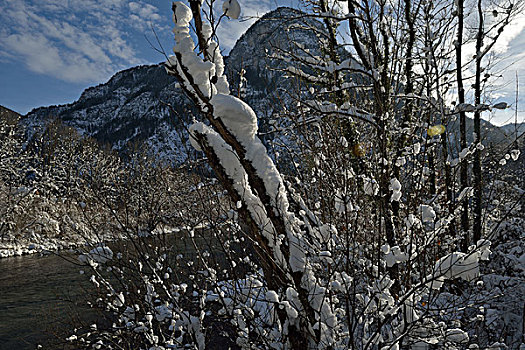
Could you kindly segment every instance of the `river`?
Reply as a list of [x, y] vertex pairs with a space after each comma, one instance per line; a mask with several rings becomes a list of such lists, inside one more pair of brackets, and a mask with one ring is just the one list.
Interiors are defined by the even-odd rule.
[[[68, 300], [81, 300], [83, 287], [87, 285], [87, 277], [78, 273], [82, 268], [64, 260], [64, 258], [57, 255], [40, 256], [34, 255], [0, 259], [0, 350], [36, 349], [37, 344], [64, 339], [67, 335], [66, 331], [70, 328], [76, 314], [81, 313], [85, 317], [87, 309], [76, 306]], [[69, 254], [70, 259], [76, 257]]]
[[[80, 324], [74, 322], [80, 313], [83, 324], [94, 322], [96, 318], [94, 312], [86, 306], [75, 305], [71, 300], [81, 303], [85, 298], [84, 288], [90, 289], [89, 276], [80, 274], [80, 270], [89, 270], [89, 268], [76, 265], [70, 261], [78, 263], [78, 254], [62, 253], [44, 256], [30, 255], [0, 259], [0, 350], [36, 349], [37, 344], [53, 343], [43, 349], [62, 349], [65, 345], [65, 338], [69, 336], [72, 328]], [[142, 249], [153, 249], [150, 247], [168, 246], [174, 256], [182, 252], [189, 258], [194, 252], [193, 244], [185, 240], [184, 235], [177, 234], [139, 239]], [[215, 240], [206, 232], [194, 238], [197, 243], [212, 251]], [[114, 244], [109, 244], [115, 251], [127, 251], [134, 246], [128, 241], [120, 241], [116, 249]], [[224, 258], [222, 253], [216, 253], [219, 260]]]

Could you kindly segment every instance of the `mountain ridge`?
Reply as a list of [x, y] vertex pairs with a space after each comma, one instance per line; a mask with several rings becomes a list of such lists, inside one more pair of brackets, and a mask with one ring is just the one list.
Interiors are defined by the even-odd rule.
[[[119, 71], [106, 82], [85, 89], [76, 101], [66, 104], [35, 108], [24, 116], [22, 122], [28, 130], [28, 136], [32, 135], [50, 119], [56, 118], [78, 130], [80, 134], [94, 138], [101, 143], [110, 144], [112, 148], [120, 152], [125, 151], [129, 143], [146, 142], [163, 158], [169, 158], [178, 163], [184, 162], [188, 155], [184, 150], [188, 140], [187, 126], [198, 112], [179, 87], [174, 77], [168, 76], [162, 64], [143, 65]], [[239, 95], [239, 70], [246, 68], [246, 85], [242, 87], [243, 99], [257, 112], [261, 131], [267, 128], [268, 118], [280, 107], [277, 101], [279, 88], [290, 89], [290, 84], [282, 72], [283, 64], [267, 58], [277, 47], [288, 48], [290, 44], [290, 36], [301, 39], [302, 43], [313, 50], [320, 50], [316, 35], [304, 26], [316, 26], [322, 30], [322, 24], [313, 18], [301, 18], [299, 10], [281, 7], [266, 14], [252, 25], [239, 39], [225, 59], [225, 73], [229, 80], [232, 94]]]
[[[32, 135], [50, 119], [56, 118], [78, 130], [80, 134], [91, 137], [104, 144], [108, 144], [117, 151], [124, 152], [130, 143], [145, 142], [162, 158], [170, 159], [180, 164], [188, 158], [188, 141], [187, 126], [198, 112], [179, 87], [177, 81], [166, 73], [162, 63], [151, 65], [140, 65], [117, 72], [107, 82], [86, 88], [76, 101], [66, 104], [35, 108], [22, 117], [22, 122], [28, 130], [28, 136]], [[240, 95], [256, 111], [259, 121], [259, 129], [263, 132], [269, 129], [268, 123], [273, 114], [280, 109], [285, 101], [284, 95], [293, 93], [295, 88], [293, 79], [287, 79], [283, 71], [289, 63], [269, 58], [280, 50], [292, 49], [297, 45], [312, 52], [320, 52], [321, 46], [315, 32], [324, 30], [322, 23], [310, 17], [303, 16], [300, 10], [287, 7], [281, 7], [265, 14], [248, 29], [236, 42], [229, 55], [225, 57], [226, 72], [233, 95]], [[494, 134], [496, 142], [506, 139], [506, 131], [486, 122], [487, 133]], [[244, 76], [246, 80], [241, 88], [239, 74], [240, 70], [245, 70]], [[452, 124], [451, 129], [455, 130], [456, 126]]]

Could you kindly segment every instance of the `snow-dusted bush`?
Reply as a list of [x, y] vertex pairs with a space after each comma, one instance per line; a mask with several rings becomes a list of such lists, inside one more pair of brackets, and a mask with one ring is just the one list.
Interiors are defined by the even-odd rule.
[[[478, 109], [464, 105], [456, 112], [441, 98], [449, 89], [438, 83], [445, 71], [443, 58], [432, 56], [429, 47], [400, 33], [418, 34], [427, 41], [441, 35], [443, 47], [452, 33], [445, 19], [448, 9], [421, 6], [425, 26], [414, 28], [415, 14], [408, 10], [408, 24], [402, 21], [382, 2], [365, 2], [373, 8], [347, 9], [345, 16], [321, 2], [315, 5], [313, 14], [326, 22], [327, 31], [318, 33], [326, 52], [305, 52], [287, 72], [304, 81], [304, 91], [277, 113], [284, 129], [275, 131], [286, 166], [286, 176], [279, 171], [280, 156], [271, 157], [258, 137], [257, 112], [230, 92], [220, 51], [214, 35], [218, 21], [195, 0], [187, 5], [180, 1], [173, 4], [175, 47], [166, 64], [166, 71], [175, 77], [202, 114], [190, 127], [191, 144], [204, 155], [225, 193], [208, 192], [202, 209], [211, 209], [204, 226], [190, 217], [181, 234], [191, 249], [182, 251], [176, 243], [160, 244], [137, 238], [131, 241], [133, 248], [97, 261], [91, 251], [82, 258], [91, 264], [92, 278], [99, 294], [96, 304], [110, 312], [111, 326], [84, 333], [72, 340], [91, 346], [109, 348], [128, 347], [145, 349], [186, 348], [329, 349], [472, 348], [489, 345], [477, 336], [472, 325], [484, 317], [481, 299], [460, 298], [460, 290], [480, 280], [480, 262], [490, 257], [490, 240], [482, 238], [460, 250], [471, 238], [469, 232], [461, 232], [457, 221], [463, 204], [472, 196], [472, 187], [456, 188], [456, 166], [484, 148], [477, 142], [454, 157], [446, 136], [445, 115]], [[335, 22], [349, 20], [356, 58], [340, 59]], [[237, 3], [230, 0], [223, 8], [227, 17], [238, 17]], [[355, 13], [381, 16], [380, 21], [365, 20]], [[414, 58], [428, 74], [416, 75]], [[385, 42], [377, 43], [368, 35], [378, 34]], [[190, 33], [190, 22], [195, 26], [196, 40]], [[318, 71], [321, 79], [305, 72]], [[355, 20], [359, 19], [363, 28], [356, 27]], [[401, 49], [390, 56], [392, 48]]]

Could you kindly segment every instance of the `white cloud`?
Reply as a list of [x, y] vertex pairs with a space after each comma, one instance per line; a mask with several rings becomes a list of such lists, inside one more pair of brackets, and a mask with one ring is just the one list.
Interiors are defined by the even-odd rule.
[[[271, 0], [249, 0], [245, 1], [240, 1], [241, 9], [241, 18], [238, 20], [231, 20], [227, 18], [223, 18], [223, 19], [218, 30], [218, 36], [220, 40], [220, 46], [225, 52], [229, 52], [233, 47], [241, 35], [260, 17], [271, 10], [276, 8], [276, 4]], [[222, 13], [222, 2], [217, 2], [215, 8], [216, 13], [220, 16]]]
[[143, 31], [147, 30], [150, 26], [160, 22], [162, 18], [159, 14], [156, 7], [146, 3], [130, 2], [128, 6], [131, 13], [130, 18], [130, 24], [138, 30]]
[[499, 77], [496, 81], [493, 96], [496, 101], [504, 101], [511, 104], [511, 108], [504, 111], [498, 111], [493, 117], [492, 122], [498, 125], [514, 122], [515, 116], [516, 73], [518, 75], [519, 87], [519, 101], [518, 122], [525, 122], [525, 114], [523, 111], [525, 104], [524, 92], [525, 86], [525, 13], [520, 11], [510, 24], [502, 32], [495, 49], [501, 61], [496, 65], [495, 70]]
[[[497, 125], [503, 125], [514, 121], [515, 81], [516, 71], [519, 77], [521, 92], [525, 91], [525, 11], [519, 11], [515, 8], [516, 12], [510, 23], [504, 29], [491, 51], [492, 55], [487, 55], [484, 64], [488, 63], [490, 58], [491, 70], [484, 73], [490, 73], [492, 77], [483, 97], [483, 103], [507, 102], [512, 107], [504, 111], [499, 111], [492, 113], [484, 113], [482, 117]], [[467, 20], [470, 26], [471, 41], [463, 47], [463, 63], [472, 60], [471, 64], [467, 69], [472, 78], [464, 83], [467, 87], [474, 83], [473, 79], [475, 69], [472, 58], [475, 53], [475, 32], [477, 28], [477, 23], [475, 7], [467, 5], [466, 9], [471, 7], [470, 16]], [[502, 9], [493, 4], [486, 10], [485, 27], [490, 28], [505, 15]], [[525, 113], [518, 113], [518, 122], [525, 122]], [[525, 98], [519, 98], [519, 104], [525, 107]], [[494, 9], [499, 11], [496, 17], [491, 14]], [[488, 37], [493, 37], [497, 32], [493, 30]], [[468, 94], [471, 98], [473, 91], [469, 90]], [[487, 40], [486, 45], [491, 41]]]
[[[141, 58], [143, 47], [138, 47], [136, 42], [142, 40], [142, 34], [146, 34], [150, 40], [152, 36], [148, 34], [152, 26], [158, 34], [170, 33], [169, 14], [161, 13], [153, 0], [3, 0], [0, 15], [0, 61], [23, 62], [29, 70], [71, 82], [92, 83], [106, 79], [117, 70], [144, 62]], [[243, 17], [239, 20], [223, 19], [218, 33], [222, 49], [227, 53], [231, 50], [238, 38], [262, 15], [282, 4], [290, 5], [294, 0], [241, 0], [242, 12]], [[221, 15], [222, 0], [216, 3], [216, 15]], [[39, 38], [38, 44], [34, 38]]]
[[129, 5], [130, 10], [134, 13], [139, 15], [140, 18], [151, 21], [156, 21], [160, 20], [160, 16], [157, 12], [157, 8], [149, 4], [144, 3], [130, 2]]
[[162, 19], [156, 7], [144, 1], [129, 2], [121, 0], [4, 0], [5, 4], [0, 13], [0, 60], [15, 60], [23, 62], [29, 70], [71, 82], [98, 82], [111, 76], [116, 70], [140, 63], [140, 50], [132, 44], [129, 34], [131, 28], [142, 30], [152, 25], [158, 27]]
[[80, 54], [73, 54], [67, 57], [62, 56], [60, 50], [53, 46], [51, 42], [43, 35], [39, 34], [14, 34], [7, 37], [4, 41], [6, 48], [11, 50], [24, 58], [24, 62], [29, 69], [37, 73], [50, 75], [63, 80], [72, 82], [81, 81], [98, 80], [106, 78], [108, 74], [112, 73], [109, 69], [105, 69]]

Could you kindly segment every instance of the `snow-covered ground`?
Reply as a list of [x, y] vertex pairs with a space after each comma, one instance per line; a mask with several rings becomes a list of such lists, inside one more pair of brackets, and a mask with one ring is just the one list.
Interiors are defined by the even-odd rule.
[[0, 241], [0, 258], [4, 258], [39, 253], [60, 251], [66, 249], [71, 249], [79, 246], [84, 243], [78, 236], [77, 239], [67, 238], [53, 238], [42, 236], [35, 233], [31, 239], [24, 239], [4, 241]]
[[511, 349], [525, 349], [525, 238], [525, 220], [521, 218], [513, 218], [499, 231], [503, 234], [501, 243], [494, 247], [490, 260], [482, 270], [482, 278], [483, 284], [482, 297], [486, 297], [483, 307], [485, 312], [484, 327], [480, 327], [478, 337], [482, 337], [490, 335], [500, 337], [499, 341], [503, 342]]
[[[55, 252], [88, 246], [100, 245], [100, 238], [94, 237], [87, 240], [83, 237], [79, 236], [73, 236], [65, 238], [53, 238], [34, 233], [31, 239], [24, 238], [16, 240], [0, 241], [0, 259], [4, 258], [50, 252]], [[162, 234], [172, 234], [177, 233], [183, 230], [190, 230], [203, 229], [208, 227], [205, 222], [193, 227], [187, 227], [183, 228], [175, 227], [157, 229], [150, 232], [139, 232], [140, 237], [147, 237]], [[118, 240], [123, 240], [128, 239], [121, 235], [115, 236], [106, 235], [102, 241], [107, 242]]]

